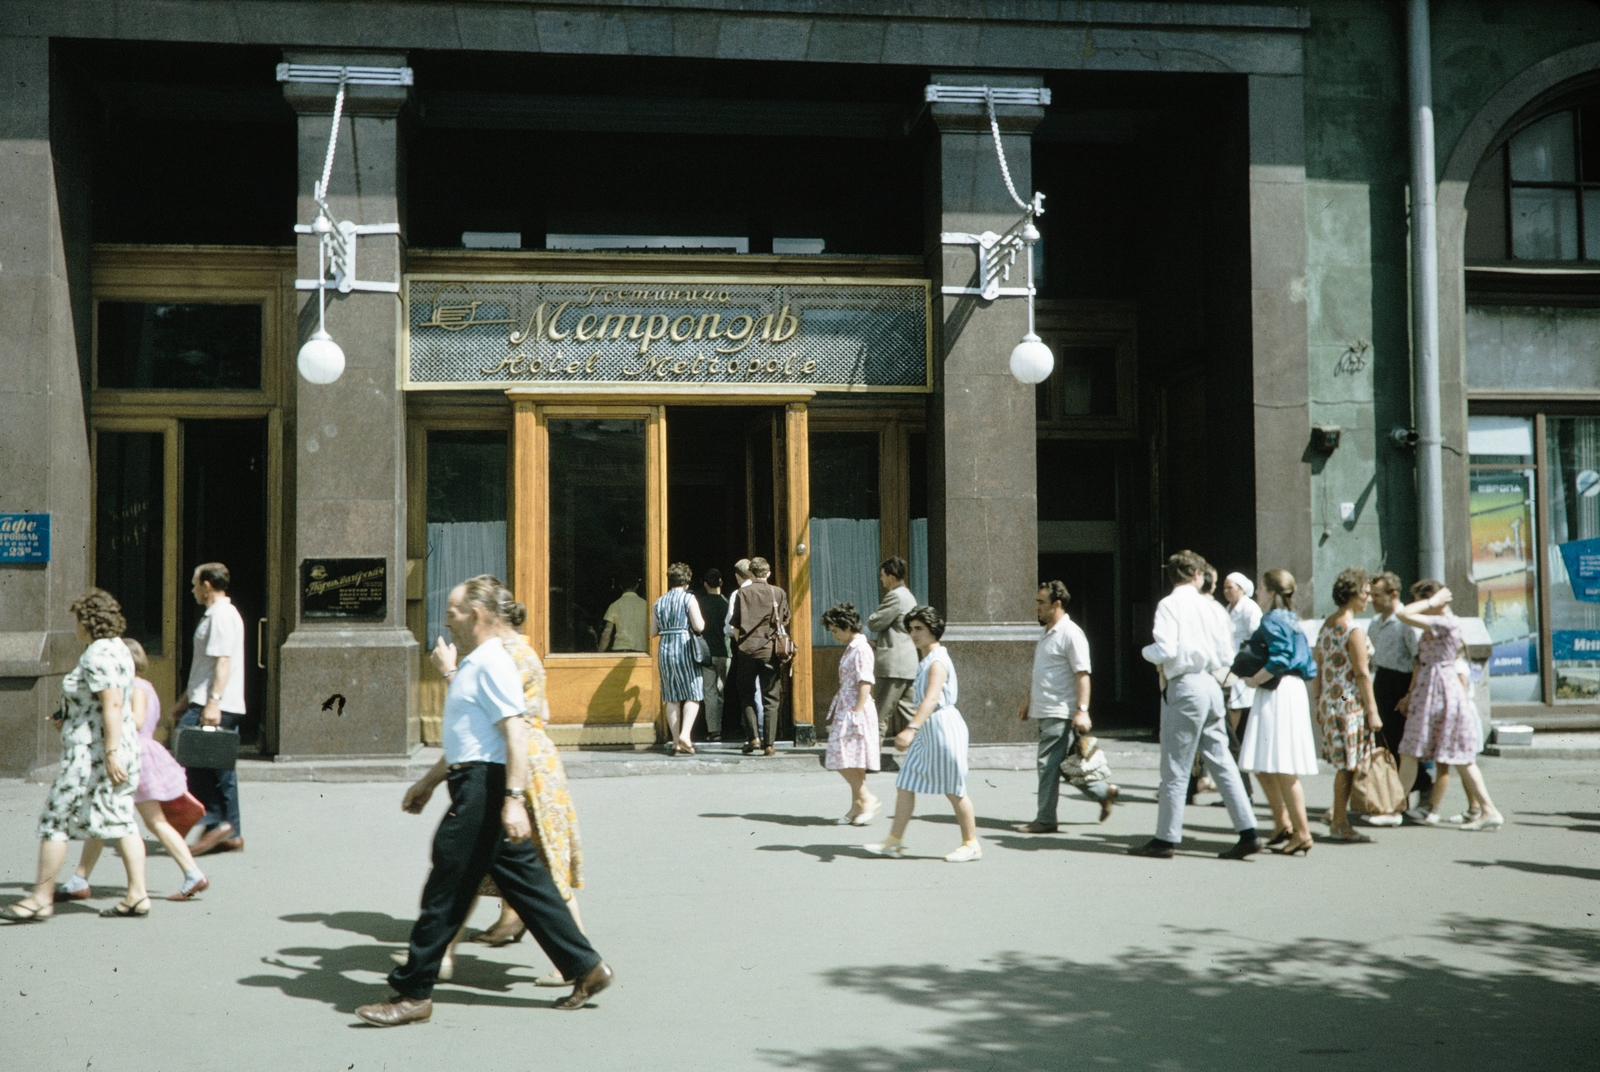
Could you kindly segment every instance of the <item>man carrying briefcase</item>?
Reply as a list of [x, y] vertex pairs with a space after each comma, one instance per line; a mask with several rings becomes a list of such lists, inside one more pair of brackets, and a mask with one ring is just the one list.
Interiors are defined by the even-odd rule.
[[[231, 579], [227, 566], [212, 561], [196, 568], [192, 576], [192, 591], [196, 602], [207, 609], [195, 632], [188, 686], [189, 706], [178, 722], [178, 727], [215, 726], [234, 731], [245, 714], [244, 689], [244, 622], [226, 593]], [[202, 835], [191, 848], [195, 857], [215, 852], [240, 850], [244, 847], [235, 770], [187, 767], [189, 789], [207, 808]]]

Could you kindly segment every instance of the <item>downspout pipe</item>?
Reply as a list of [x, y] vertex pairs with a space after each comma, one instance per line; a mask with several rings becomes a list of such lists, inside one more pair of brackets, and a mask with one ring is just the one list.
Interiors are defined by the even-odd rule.
[[1408, 64], [1411, 123], [1411, 219], [1414, 416], [1417, 431], [1418, 567], [1420, 577], [1445, 580], [1444, 520], [1439, 353], [1439, 293], [1434, 131], [1431, 77], [1431, 38], [1429, 0], [1408, 0]]

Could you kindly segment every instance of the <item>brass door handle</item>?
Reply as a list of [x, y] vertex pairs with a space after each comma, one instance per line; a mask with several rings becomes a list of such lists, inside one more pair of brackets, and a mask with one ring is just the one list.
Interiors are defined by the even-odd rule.
[[263, 617], [258, 619], [257, 632], [257, 667], [260, 669], [266, 669], [266, 664], [263, 657], [263, 628], [267, 622], [267, 618]]

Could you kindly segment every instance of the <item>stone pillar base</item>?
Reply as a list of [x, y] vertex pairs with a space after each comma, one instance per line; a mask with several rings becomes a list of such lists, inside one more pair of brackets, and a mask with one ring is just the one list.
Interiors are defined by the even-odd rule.
[[1044, 631], [1035, 623], [967, 623], [949, 622], [941, 642], [948, 650], [956, 671], [959, 687], [958, 708], [968, 725], [971, 743], [1032, 742], [1038, 737], [1033, 723], [1018, 720], [1018, 708], [1030, 690], [1035, 646]]
[[278, 759], [405, 757], [421, 747], [418, 695], [419, 645], [408, 629], [380, 627], [348, 630], [298, 629], [285, 640], [280, 655]]

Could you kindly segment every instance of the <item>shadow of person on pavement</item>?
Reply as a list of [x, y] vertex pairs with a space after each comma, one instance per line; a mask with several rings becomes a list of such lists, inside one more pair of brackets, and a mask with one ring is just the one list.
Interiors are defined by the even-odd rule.
[[837, 825], [835, 819], [817, 816], [787, 815], [768, 813], [748, 813], [744, 814], [728, 813], [700, 813], [699, 818], [733, 818], [764, 823], [796, 827], [820, 827]]
[[[413, 922], [374, 912], [345, 912], [341, 913], [304, 913], [279, 917], [289, 923], [320, 923], [335, 929], [366, 935], [383, 944], [360, 944], [336, 948], [318, 947], [288, 947], [262, 959], [262, 964], [294, 974], [257, 974], [237, 980], [243, 986], [280, 989], [286, 996], [325, 1003], [340, 1012], [352, 1013], [357, 1006], [382, 999], [389, 993], [383, 980], [394, 966], [390, 953], [408, 940]], [[491, 1005], [516, 1008], [544, 1008], [553, 1002], [512, 997], [514, 984], [531, 985], [535, 973], [528, 966], [485, 959], [458, 950], [453, 980], [437, 985], [432, 996], [436, 1004]], [[351, 978], [348, 973], [360, 973], [367, 978]]]
[[775, 844], [758, 846], [756, 851], [771, 852], [795, 852], [816, 857], [819, 863], [830, 863], [839, 857], [854, 858], [876, 861], [884, 858], [867, 852], [859, 845], [812, 845], [804, 846]]
[[1506, 860], [1484, 861], [1458, 860], [1457, 862], [1469, 867], [1480, 869], [1494, 867], [1510, 869], [1528, 873], [1600, 881], [1600, 869], [1586, 868], [1522, 861]]
[[897, 964], [841, 968], [823, 974], [831, 985], [873, 1000], [884, 998], [916, 1010], [926, 1043], [762, 1053], [775, 1066], [824, 1072], [985, 1072], [992, 1069], [1120, 1068], [1234, 1072], [1404, 1068], [1411, 1072], [1459, 1072], [1463, 1069], [1544, 1069], [1592, 1067], [1600, 1030], [1592, 1011], [1600, 997], [1600, 931], [1455, 917], [1440, 937], [1483, 954], [1469, 969], [1406, 953], [1379, 952], [1365, 943], [1315, 939], [1238, 949], [1241, 939], [1229, 934], [1184, 934], [1170, 950], [1135, 950], [1112, 961], [1087, 963], [1013, 953], [980, 967]]

